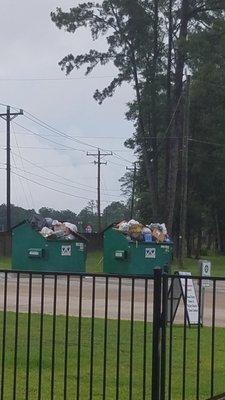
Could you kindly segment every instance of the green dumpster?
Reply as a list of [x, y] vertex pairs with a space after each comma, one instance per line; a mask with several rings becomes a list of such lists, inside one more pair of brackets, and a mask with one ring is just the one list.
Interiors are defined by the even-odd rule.
[[171, 242], [160, 243], [152, 242], [148, 243], [128, 240], [126, 236], [121, 232], [111, 226], [104, 231], [103, 248], [104, 255], [103, 268], [105, 273], [128, 275], [153, 275], [153, 271], [155, 267], [162, 267], [166, 272], [170, 272], [170, 268], [172, 260], [173, 246]]
[[76, 272], [85, 272], [85, 268], [87, 252], [86, 247], [87, 240], [77, 233], [74, 240], [50, 240], [43, 237], [38, 231], [34, 230], [28, 222], [24, 221], [12, 229], [12, 269], [16, 270], [50, 272], [67, 272], [71, 273]]

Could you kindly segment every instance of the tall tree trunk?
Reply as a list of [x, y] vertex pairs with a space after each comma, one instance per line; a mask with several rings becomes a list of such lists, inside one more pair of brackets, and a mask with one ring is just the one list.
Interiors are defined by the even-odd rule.
[[220, 251], [221, 247], [221, 239], [220, 234], [219, 223], [217, 209], [215, 212], [215, 217], [216, 233], [216, 249]]
[[189, 15], [188, 13], [189, 9], [189, 0], [182, 0], [181, 9], [180, 31], [179, 35], [178, 46], [176, 57], [175, 82], [174, 86], [173, 103], [173, 112], [175, 113], [174, 120], [170, 134], [169, 151], [168, 177], [167, 194], [167, 224], [169, 232], [173, 231], [172, 230], [174, 215], [174, 210], [176, 194], [177, 178], [179, 162], [179, 140], [181, 134], [182, 124], [182, 109], [180, 105], [180, 100], [182, 95], [183, 83], [183, 73], [186, 54], [185, 44], [187, 39]]
[[210, 251], [212, 247], [213, 237], [213, 235], [211, 231], [208, 232], [207, 241], [207, 250]]
[[200, 228], [198, 231], [197, 241], [196, 254], [196, 259], [198, 259], [201, 253], [202, 245], [202, 232]]
[[149, 144], [148, 140], [146, 140], [147, 134], [144, 121], [143, 108], [141, 94], [139, 86], [138, 74], [137, 71], [135, 55], [132, 50], [132, 63], [135, 86], [136, 95], [138, 107], [138, 122], [140, 133], [138, 136], [142, 151], [144, 163], [146, 171], [146, 175], [148, 183], [151, 199], [152, 211], [153, 215], [152, 216], [153, 220], [157, 220], [158, 216], [158, 192], [156, 186], [155, 188], [156, 178], [154, 168], [154, 164], [152, 161], [152, 157], [148, 150]]
[[141, 146], [144, 163], [145, 167], [148, 184], [151, 198], [152, 212], [153, 213], [152, 218], [156, 220], [158, 215], [158, 199], [157, 192], [155, 186], [155, 176], [154, 171], [153, 164], [151, 160], [151, 155], [148, 150], [149, 142], [146, 138], [146, 132], [143, 115], [142, 114], [142, 104], [140, 92], [138, 87], [136, 83], [136, 90], [139, 113], [138, 121], [139, 121], [138, 127], [140, 131], [139, 140]]
[[[154, 0], [154, 46], [153, 63], [151, 77], [150, 76], [151, 82], [151, 96], [152, 110], [150, 110], [151, 119], [151, 130], [150, 134], [151, 138], [151, 145], [153, 152], [153, 162], [152, 160], [153, 166], [154, 180], [155, 200], [157, 203], [157, 210], [158, 208], [158, 165], [157, 134], [157, 118], [156, 114], [157, 106], [157, 81], [156, 83], [157, 75], [157, 66], [159, 54], [158, 41], [158, 37], [159, 31], [158, 33], [159, 17], [159, 7], [158, 0]], [[154, 218], [158, 218], [157, 214]]]
[[188, 224], [187, 227], [187, 257], [190, 258], [191, 258], [192, 254], [192, 237], [190, 224]]
[[172, 71], [172, 53], [173, 31], [173, 4], [174, 0], [169, 0], [168, 8], [168, 25], [169, 23], [168, 32], [168, 43], [167, 66], [167, 127], [168, 131], [166, 132], [165, 145], [165, 183], [164, 200], [166, 205], [167, 198], [168, 176], [169, 155], [170, 147], [169, 145], [170, 141], [169, 137], [168, 137], [170, 133], [170, 129], [171, 115], [172, 115], [171, 110], [172, 106], [171, 105], [171, 101]]

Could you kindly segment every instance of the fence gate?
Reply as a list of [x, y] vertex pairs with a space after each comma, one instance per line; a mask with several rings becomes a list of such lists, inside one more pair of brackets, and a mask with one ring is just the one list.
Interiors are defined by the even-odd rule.
[[[154, 295], [153, 336], [152, 381], [152, 400], [197, 400], [224, 399], [225, 379], [225, 360], [225, 278], [192, 277], [186, 274], [174, 275], [163, 275], [161, 269], [156, 269], [154, 276]], [[207, 279], [208, 289], [204, 290], [204, 283]]]

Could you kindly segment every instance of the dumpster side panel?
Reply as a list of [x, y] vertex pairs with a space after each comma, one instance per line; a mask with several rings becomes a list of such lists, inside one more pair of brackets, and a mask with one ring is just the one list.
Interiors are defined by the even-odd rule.
[[[104, 235], [103, 248], [104, 261], [103, 262], [103, 269], [105, 273], [125, 274], [129, 274], [130, 256], [129, 242], [123, 234], [119, 232], [112, 228], [110, 228], [105, 231]], [[125, 258], [116, 258], [116, 252], [123, 251]]]
[[155, 243], [154, 242], [150, 243], [145, 243], [142, 242], [138, 243], [131, 243], [131, 258], [130, 271], [134, 274], [153, 275], [154, 268], [159, 267], [164, 268], [165, 272], [169, 272], [170, 267], [172, 260], [172, 249], [171, 245], [167, 245]]
[[29, 249], [43, 249], [43, 256], [46, 257], [44, 254], [45, 246], [45, 239], [34, 230], [33, 230], [29, 224], [25, 223], [18, 226], [13, 230], [12, 235], [12, 269], [31, 270], [40, 270], [40, 263], [43, 262], [43, 259], [37, 258], [30, 258], [28, 254]]
[[86, 247], [86, 243], [74, 241], [46, 241], [46, 250], [49, 256], [49, 261], [45, 260], [44, 265], [45, 263], [45, 269], [49, 271], [68, 272], [85, 272], [85, 267], [87, 252]]
[[142, 242], [131, 242], [120, 232], [112, 228], [108, 228], [104, 234], [104, 272], [109, 273], [129, 275], [129, 274], [142, 275], [153, 275], [154, 268], [161, 267], [165, 269], [165, 272], [169, 272], [172, 259], [173, 245], [169, 243], [160, 243], [152, 242], [148, 243]]
[[47, 240], [40, 234], [33, 229], [27, 222], [18, 226], [13, 230], [12, 237], [12, 269], [17, 270], [24, 270], [50, 272], [85, 272], [86, 256], [87, 258], [86, 242], [79, 239], [73, 241]]

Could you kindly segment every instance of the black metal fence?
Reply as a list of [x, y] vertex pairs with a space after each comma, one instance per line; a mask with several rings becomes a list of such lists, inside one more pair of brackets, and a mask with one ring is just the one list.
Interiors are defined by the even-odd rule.
[[43, 273], [0, 271], [0, 400], [45, 399], [134, 400], [205, 400], [225, 390], [225, 279], [210, 278], [210, 287], [203, 288], [203, 279], [193, 278], [198, 305], [197, 316], [192, 315], [191, 297], [189, 291], [190, 277], [162, 275], [161, 270], [156, 270], [154, 277], [96, 275], [92, 274], [79, 274]]
[[153, 280], [143, 277], [130, 277], [83, 274], [44, 274], [2, 271], [0, 277], [0, 396], [0, 400], [13, 399], [94, 399], [149, 399], [151, 395], [151, 353]]
[[170, 276], [162, 275], [161, 270], [156, 270], [154, 280], [154, 309], [153, 332], [153, 349], [152, 400], [170, 400], [177, 399], [181, 400], [204, 399], [223, 398], [225, 386], [225, 298], [225, 278], [215, 278], [193, 277], [185, 275], [174, 275]]

